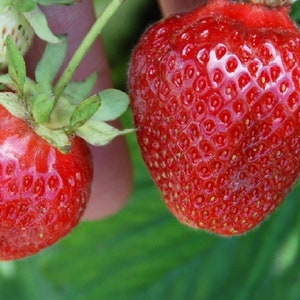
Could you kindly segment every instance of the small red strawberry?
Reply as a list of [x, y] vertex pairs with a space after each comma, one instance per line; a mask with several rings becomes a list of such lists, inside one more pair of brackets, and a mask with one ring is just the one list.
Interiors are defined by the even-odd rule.
[[289, 7], [270, 8], [260, 5], [223, 0], [211, 0], [208, 4], [190, 12], [174, 15], [151, 26], [142, 37], [133, 53], [129, 74], [129, 87], [138, 139], [142, 154], [154, 180], [160, 189], [168, 207], [180, 221], [192, 227], [203, 229], [226, 236], [241, 234], [253, 229], [281, 204], [299, 177], [300, 171], [300, 37], [299, 30], [289, 16]]
[[72, 139], [72, 151], [66, 154], [62, 153], [34, 132], [25, 121], [11, 115], [4, 107], [0, 105], [1, 134], [0, 139], [0, 180], [1, 184], [0, 199], [0, 260], [7, 260], [19, 258], [31, 255], [52, 244], [69, 233], [79, 221], [83, 213], [89, 198], [93, 171], [91, 156], [90, 152], [85, 142], [79, 138]]
[[92, 158], [86, 142], [95, 145], [104, 145], [117, 136], [132, 130], [119, 130], [106, 123], [119, 117], [127, 108], [129, 101], [128, 95], [123, 92], [112, 89], [105, 90], [89, 96], [97, 79], [97, 75], [93, 74], [81, 82], [69, 82], [77, 67], [110, 16], [123, 3], [118, 0], [113, 0], [100, 17], [93, 28], [82, 42], [80, 50], [73, 57], [54, 86], [53, 84], [64, 60], [67, 48], [66, 38], [61, 38], [59, 43], [48, 43], [45, 52], [35, 69], [35, 80], [26, 77], [26, 67], [24, 59], [10, 34], [6, 40], [6, 46], [8, 66], [8, 74], [0, 74], [0, 84], [3, 89], [0, 93], [0, 126], [1, 130], [0, 141], [0, 260], [12, 260], [32, 255], [56, 242], [66, 235], [77, 225], [89, 199], [93, 174]]

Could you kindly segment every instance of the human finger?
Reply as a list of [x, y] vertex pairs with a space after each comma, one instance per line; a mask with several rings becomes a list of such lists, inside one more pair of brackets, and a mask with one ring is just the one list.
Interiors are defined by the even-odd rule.
[[[132, 185], [132, 168], [128, 148], [124, 137], [119, 137], [106, 146], [100, 147], [90, 147], [94, 158], [94, 178], [92, 186], [92, 194], [84, 216], [84, 220], [91, 220], [104, 218], [115, 213], [123, 207], [128, 199]], [[93, 2], [89, 0], [84, 0], [73, 6], [48, 6], [43, 8], [51, 29], [56, 34], [67, 34], [68, 38], [68, 50], [66, 62], [73, 54], [95, 20]], [[112, 85], [109, 68], [101, 40], [97, 39], [79, 67], [73, 79], [76, 80], [82, 80], [92, 73], [96, 71], [99, 76], [95, 89], [100, 90], [111, 87]], [[26, 58], [28, 73], [33, 76], [35, 67], [44, 49], [45, 44], [40, 39], [36, 39]]]
[[159, 4], [163, 15], [166, 16], [179, 12], [189, 10], [194, 8], [202, 3], [204, 3], [207, 1], [203, 0], [202, 1], [196, 0], [159, 0]]

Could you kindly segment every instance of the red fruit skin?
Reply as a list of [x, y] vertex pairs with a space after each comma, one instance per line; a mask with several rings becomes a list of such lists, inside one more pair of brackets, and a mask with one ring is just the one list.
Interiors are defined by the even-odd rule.
[[281, 204], [298, 179], [300, 170], [300, 45], [299, 30], [288, 15], [288, 7], [272, 9], [261, 6], [221, 0], [215, 0], [191, 12], [175, 15], [156, 23], [145, 32], [133, 52], [129, 70], [129, 90], [138, 140], [144, 160], [170, 211], [182, 222], [194, 228], [199, 228], [225, 236], [239, 235], [253, 229]]
[[13, 260], [32, 255], [49, 246], [68, 234], [78, 223], [84, 211], [90, 195], [91, 183], [93, 175], [92, 160], [90, 152], [85, 142], [79, 138], [73, 138], [71, 153], [63, 154], [43, 139], [34, 133], [26, 122], [11, 115], [4, 107], [0, 106], [1, 133], [0, 138], [0, 260]]

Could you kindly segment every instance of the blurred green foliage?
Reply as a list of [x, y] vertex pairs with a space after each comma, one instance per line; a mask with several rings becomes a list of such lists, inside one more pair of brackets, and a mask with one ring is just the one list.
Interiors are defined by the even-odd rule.
[[[0, 291], [1, 299], [19, 300], [98, 300], [106, 299], [119, 300], [208, 300], [212, 299], [233, 300], [283, 300], [300, 300], [300, 253], [299, 249], [300, 225], [300, 190], [298, 185], [278, 210], [257, 229], [244, 236], [233, 238], [221, 238], [201, 231], [197, 232], [179, 224], [167, 210], [142, 161], [134, 134], [127, 137], [134, 163], [135, 179], [135, 186], [127, 207], [116, 215], [103, 221], [83, 223], [69, 236], [52, 247], [30, 258], [15, 262], [0, 263]], [[106, 28], [103, 37], [112, 69], [112, 74], [115, 85], [126, 90], [126, 71], [132, 47], [143, 30], [153, 21], [159, 18], [159, 11], [153, 0], [128, 0]], [[133, 124], [129, 111], [123, 118], [124, 125], [129, 127]], [[96, 5], [97, 12], [101, 11], [107, 0], [97, 0]], [[295, 9], [293, 15], [299, 15], [300, 9]]]

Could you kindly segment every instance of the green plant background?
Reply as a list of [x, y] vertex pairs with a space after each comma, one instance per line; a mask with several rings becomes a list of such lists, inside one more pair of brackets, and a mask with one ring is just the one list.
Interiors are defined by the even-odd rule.
[[[25, 300], [100, 300], [104, 299], [121, 300], [134, 299], [151, 300], [166, 300], [253, 299], [295, 300], [300, 298], [300, 257], [299, 253], [300, 221], [300, 189], [299, 184], [279, 209], [257, 229], [244, 236], [236, 238], [222, 238], [203, 232], [197, 232], [181, 225], [168, 212], [142, 161], [134, 134], [130, 134], [128, 138], [134, 165], [135, 179], [133, 192], [125, 209], [116, 215], [103, 221], [82, 223], [64, 240], [33, 257], [16, 262], [0, 263], [0, 299]], [[159, 10], [154, 0], [128, 0], [106, 27], [103, 38], [112, 69], [112, 75], [116, 87], [126, 90], [126, 71], [131, 50], [141, 32], [152, 22], [159, 18]], [[130, 111], [123, 118], [124, 125], [129, 127], [133, 126]], [[96, 9], [99, 13], [108, 0], [95, 0]], [[293, 17], [299, 19], [300, 9], [294, 6]]]

